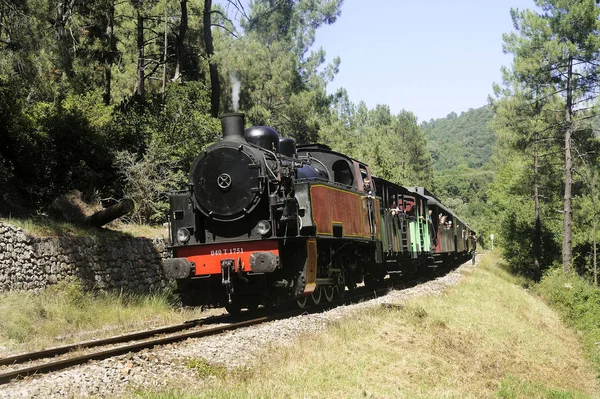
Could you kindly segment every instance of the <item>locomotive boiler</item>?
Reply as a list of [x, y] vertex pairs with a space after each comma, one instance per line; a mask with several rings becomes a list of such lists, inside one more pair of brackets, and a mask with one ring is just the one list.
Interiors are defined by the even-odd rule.
[[[468, 252], [468, 244], [441, 247], [434, 238], [441, 226], [429, 226], [426, 218], [428, 200], [439, 210], [442, 206], [436, 199], [417, 189], [410, 190], [371, 175], [367, 165], [319, 144], [297, 146], [292, 138], [281, 138], [271, 127], [257, 126], [244, 129], [244, 114], [222, 115], [222, 137], [199, 154], [191, 166], [187, 189], [170, 194], [170, 245], [173, 255], [164, 265], [165, 276], [176, 280], [182, 301], [187, 305], [225, 306], [231, 313], [294, 299], [302, 306], [324, 300], [328, 301], [361, 283], [372, 284], [388, 276], [399, 277], [435, 266], [444, 254], [454, 260]], [[449, 214], [456, 222], [452, 234], [465, 236], [468, 226]], [[462, 234], [455, 226], [462, 226]]]

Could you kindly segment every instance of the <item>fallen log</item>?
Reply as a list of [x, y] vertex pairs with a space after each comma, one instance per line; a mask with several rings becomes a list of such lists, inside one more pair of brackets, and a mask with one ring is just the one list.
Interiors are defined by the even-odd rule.
[[110, 222], [133, 211], [134, 207], [134, 202], [130, 199], [124, 199], [118, 203], [111, 206], [86, 217], [84, 221], [86, 225], [97, 227], [101, 227]]

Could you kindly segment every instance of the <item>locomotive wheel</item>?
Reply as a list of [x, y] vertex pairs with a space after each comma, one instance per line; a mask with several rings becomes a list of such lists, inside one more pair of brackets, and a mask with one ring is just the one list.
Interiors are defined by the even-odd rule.
[[247, 305], [247, 309], [250, 311], [255, 311], [258, 309], [259, 303], [259, 302], [255, 300], [250, 300]]
[[239, 315], [241, 312], [241, 308], [240, 304], [235, 301], [230, 304], [226, 304], [225, 307], [228, 313], [233, 316]]
[[335, 287], [332, 285], [328, 285], [323, 287], [323, 292], [327, 301], [328, 302], [332, 302], [334, 298], [335, 294]]
[[312, 302], [316, 305], [317, 305], [321, 302], [322, 294], [322, 287], [318, 286], [317, 286], [311, 295]]
[[399, 274], [395, 273], [391, 274], [390, 275], [390, 279], [393, 285], [400, 285], [402, 282], [403, 276]]
[[308, 296], [304, 296], [302, 297], [298, 297], [296, 300], [297, 304], [299, 308], [303, 309], [307, 306], [308, 302]]
[[337, 293], [340, 298], [344, 298], [345, 294], [345, 288], [346, 288], [345, 284], [345, 280], [343, 271], [342, 270], [339, 274], [338, 272], [336, 288]]

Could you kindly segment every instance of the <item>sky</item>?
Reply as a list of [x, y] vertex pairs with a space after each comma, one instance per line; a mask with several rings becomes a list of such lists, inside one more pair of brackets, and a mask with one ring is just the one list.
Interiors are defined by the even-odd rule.
[[535, 9], [534, 0], [459, 0], [455, 1], [431, 0], [344, 0], [341, 17], [333, 24], [319, 28], [316, 34], [315, 48], [323, 47], [327, 55], [327, 62], [331, 62], [336, 55], [341, 57], [340, 71], [328, 86], [328, 92], [332, 93], [342, 86], [347, 89], [351, 101], [356, 104], [363, 100], [370, 109], [379, 104], [387, 104], [394, 115], [403, 109], [413, 112], [420, 122], [447, 116], [451, 112], [459, 113], [488, 104], [487, 97], [493, 93], [492, 83], [501, 83], [501, 65], [510, 67], [513, 57], [502, 52], [502, 34], [514, 31], [509, 9]]

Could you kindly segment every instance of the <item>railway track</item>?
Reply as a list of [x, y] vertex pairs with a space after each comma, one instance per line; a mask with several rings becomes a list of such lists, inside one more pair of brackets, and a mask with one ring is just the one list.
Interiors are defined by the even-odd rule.
[[[12, 381], [30, 376], [53, 372], [83, 364], [91, 360], [101, 360], [159, 346], [178, 342], [191, 338], [199, 338], [217, 335], [225, 332], [260, 324], [270, 321], [292, 317], [304, 314], [318, 313], [345, 304], [354, 303], [384, 295], [391, 289], [404, 289], [421, 283], [424, 279], [420, 278], [398, 284], [389, 285], [375, 290], [364, 287], [355, 290], [350, 296], [347, 291], [344, 297], [302, 309], [297, 309], [285, 311], [273, 311], [269, 308], [262, 309], [252, 312], [243, 312], [240, 316], [222, 315], [200, 320], [190, 321], [177, 325], [148, 330], [99, 340], [91, 341], [8, 357], [0, 359], [0, 367], [4, 368], [37, 360], [59, 356], [63, 358], [8, 371], [0, 372], [0, 385], [6, 384]], [[104, 347], [119, 344], [125, 344], [70, 357], [65, 356], [78, 350]], [[227, 323], [216, 327], [197, 329], [214, 323]], [[439, 269], [436, 275], [445, 272]]]
[[157, 335], [174, 333], [207, 324], [209, 322], [218, 322], [218, 320], [225, 319], [229, 315], [222, 315], [209, 318], [202, 320], [194, 320], [185, 322], [181, 324], [153, 329], [102, 339], [89, 341], [33, 352], [2, 358], [0, 358], [0, 366], [10, 366], [40, 359], [58, 356], [82, 349], [104, 346], [123, 343], [135, 340], [143, 340]]
[[[52, 372], [83, 364], [91, 360], [101, 360], [125, 354], [185, 340], [189, 338], [196, 338], [219, 334], [228, 331], [262, 323], [269, 320], [265, 317], [245, 320], [220, 326], [191, 331], [187, 330], [204, 326], [206, 322], [201, 320], [184, 323], [180, 325], [176, 325], [93, 341], [14, 356], [0, 359], [0, 364], [4, 367], [68, 354], [79, 349], [95, 348], [124, 343], [118, 346], [60, 359], [0, 373], [0, 384], [5, 384], [17, 379], [21, 379], [28, 376]], [[232, 317], [223, 315], [223, 321]], [[157, 338], [148, 339], [157, 335], [164, 335]]]

